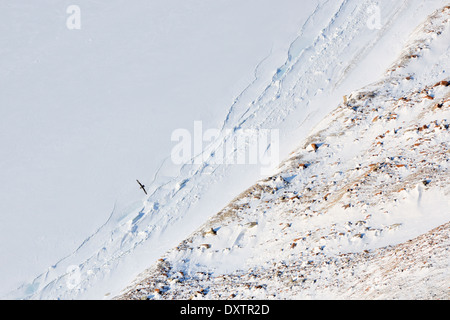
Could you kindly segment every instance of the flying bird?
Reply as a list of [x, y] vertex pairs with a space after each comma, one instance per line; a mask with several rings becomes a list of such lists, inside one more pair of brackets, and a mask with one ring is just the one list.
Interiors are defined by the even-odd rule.
[[138, 180], [136, 180], [140, 187], [140, 189], [142, 189], [147, 196], [147, 192], [144, 185]]

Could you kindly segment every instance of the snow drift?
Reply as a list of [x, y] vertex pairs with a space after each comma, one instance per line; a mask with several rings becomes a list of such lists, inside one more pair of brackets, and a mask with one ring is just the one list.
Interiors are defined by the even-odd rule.
[[297, 149], [281, 165], [279, 171], [249, 188], [184, 241], [164, 255], [156, 264], [141, 275], [118, 299], [343, 299], [347, 298], [420, 299], [448, 299], [449, 237], [450, 204], [449, 173], [449, 147], [450, 85], [448, 76], [450, 40], [450, 5], [435, 12], [413, 33], [401, 55], [379, 81], [349, 94], [340, 105], [316, 126]]

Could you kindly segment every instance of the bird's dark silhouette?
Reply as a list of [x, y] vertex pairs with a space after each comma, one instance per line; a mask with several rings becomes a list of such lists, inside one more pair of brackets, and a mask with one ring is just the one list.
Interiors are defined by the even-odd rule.
[[144, 186], [139, 180], [136, 180], [140, 187], [140, 189], [142, 189], [147, 196], [147, 192], [145, 188], [145, 184]]

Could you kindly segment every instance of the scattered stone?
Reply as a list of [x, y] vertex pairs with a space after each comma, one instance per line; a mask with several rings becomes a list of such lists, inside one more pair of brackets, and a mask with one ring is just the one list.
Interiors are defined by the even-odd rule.
[[217, 233], [213, 228], [209, 228], [211, 229], [207, 231], [206, 230], [205, 235], [216, 236], [217, 234]]

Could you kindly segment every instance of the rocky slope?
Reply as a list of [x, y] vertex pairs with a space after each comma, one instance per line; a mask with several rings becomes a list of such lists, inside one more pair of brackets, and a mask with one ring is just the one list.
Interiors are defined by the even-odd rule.
[[178, 246], [165, 254], [157, 263], [142, 274], [118, 299], [247, 299], [346, 298], [393, 299], [400, 298], [423, 299], [448, 299], [450, 282], [449, 267], [449, 232], [450, 208], [449, 168], [450, 64], [450, 6], [446, 6], [433, 14], [415, 31], [403, 53], [380, 81], [344, 97], [343, 102], [316, 127], [305, 141], [281, 164], [277, 174], [250, 187]]

